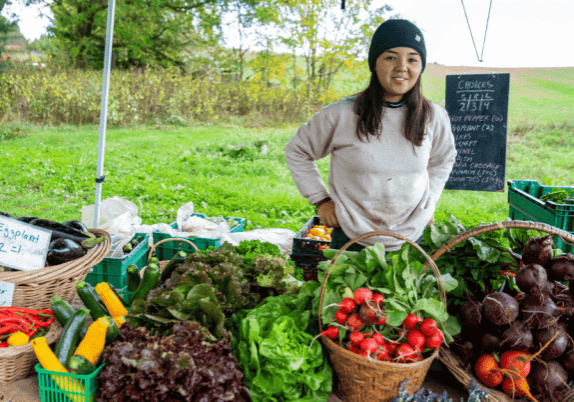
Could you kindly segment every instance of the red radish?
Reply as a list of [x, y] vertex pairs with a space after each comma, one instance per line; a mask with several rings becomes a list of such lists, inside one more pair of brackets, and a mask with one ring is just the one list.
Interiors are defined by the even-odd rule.
[[426, 339], [422, 332], [416, 329], [413, 329], [408, 332], [406, 336], [408, 344], [412, 346], [414, 348], [418, 350], [422, 349], [425, 344], [426, 340]]
[[330, 326], [325, 330], [321, 333], [321, 334], [326, 336], [331, 339], [337, 339], [339, 336], [339, 327], [334, 326]]
[[339, 306], [342, 310], [350, 314], [354, 312], [356, 305], [355, 301], [351, 298], [344, 298], [341, 302]]
[[341, 309], [339, 309], [335, 314], [335, 318], [336, 322], [344, 326], [349, 316], [349, 314]]
[[502, 388], [505, 393], [513, 398], [518, 397], [526, 396], [530, 398], [535, 401], [536, 400], [532, 395], [528, 385], [527, 380], [523, 378], [515, 380], [507, 376], [502, 383]]
[[387, 360], [388, 360], [389, 356], [389, 355], [388, 351], [384, 348], [382, 348], [375, 354], [375, 358], [382, 361]]
[[354, 301], [355, 301], [357, 305], [361, 305], [365, 304], [365, 301], [368, 300], [372, 299], [373, 294], [372, 291], [366, 288], [360, 288], [354, 291]]
[[412, 313], [407, 315], [407, 316], [404, 320], [401, 326], [408, 330], [414, 329], [418, 323], [418, 318], [414, 313], [413, 315]]
[[374, 333], [372, 336], [373, 340], [374, 338], [380, 346], [384, 346], [385, 345], [385, 341], [383, 336], [379, 333]]
[[486, 354], [481, 356], [480, 356], [475, 364], [474, 369], [478, 379], [487, 386], [491, 387], [495, 387], [502, 383], [503, 379], [503, 376], [499, 368], [499, 366], [495, 358], [492, 355]]
[[361, 350], [362, 351], [358, 352], [358, 354], [364, 357], [369, 357], [369, 352]]
[[371, 338], [366, 338], [361, 342], [360, 346], [361, 350], [365, 351], [370, 354], [374, 353], [379, 347], [380, 346], [375, 339]]
[[430, 337], [426, 337], [426, 341], [425, 342], [424, 347], [431, 349], [438, 349], [441, 345], [444, 339], [444, 334], [442, 330], [438, 329], [436, 333]]
[[531, 365], [531, 361], [530, 354], [526, 351], [520, 351], [510, 350], [503, 353], [500, 358], [500, 368], [504, 370], [503, 373], [509, 377], [515, 379], [526, 378], [530, 372]]
[[387, 317], [385, 316], [383, 316], [380, 320], [375, 323], [375, 325], [384, 325], [386, 323]]
[[354, 353], [359, 354], [361, 351], [360, 347], [357, 345], [351, 344], [347, 347], [347, 351], [348, 350]]
[[360, 313], [353, 313], [348, 317], [347, 321], [347, 325], [356, 331], [359, 331], [364, 328], [365, 324], [365, 323], [361, 318], [359, 314]]
[[382, 294], [378, 293], [373, 293], [372, 297], [372, 301], [378, 305], [382, 304], [384, 300], [384, 296]]
[[399, 362], [405, 362], [410, 361], [415, 358], [416, 351], [414, 350], [412, 346], [407, 343], [401, 343], [397, 348], [395, 353], [395, 357], [397, 358]]
[[352, 345], [360, 345], [361, 343], [365, 338], [364, 334], [358, 331], [354, 331], [349, 335], [349, 339]]
[[385, 348], [388, 350], [389, 354], [394, 356], [396, 353], [396, 351], [400, 343], [395, 341], [389, 341], [385, 344]]
[[419, 327], [420, 331], [422, 332], [425, 337], [431, 337], [437, 332], [438, 328], [438, 326], [435, 320], [428, 318], [421, 322], [421, 323]]
[[363, 321], [368, 324], [374, 324], [380, 320], [381, 318], [378, 312], [367, 304], [365, 304], [360, 307], [359, 313]]

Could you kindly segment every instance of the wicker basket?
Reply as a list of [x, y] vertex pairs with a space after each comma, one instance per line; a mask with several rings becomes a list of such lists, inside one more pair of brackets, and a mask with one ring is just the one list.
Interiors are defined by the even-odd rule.
[[76, 284], [85, 278], [91, 268], [99, 263], [109, 252], [111, 248], [111, 238], [107, 232], [97, 229], [89, 229], [97, 237], [106, 236], [105, 240], [89, 250], [86, 255], [73, 261], [32, 271], [22, 271], [0, 272], [0, 281], [15, 283], [15, 288], [12, 306], [17, 307], [39, 309], [47, 309], [51, 307], [50, 302], [51, 297], [57, 294], [65, 300], [71, 303], [76, 294]]
[[[152, 257], [155, 252], [155, 249], [160, 245], [164, 243], [172, 241], [188, 243], [194, 250], [196, 253], [198, 250], [197, 246], [189, 240], [184, 238], [170, 238], [164, 239], [159, 241], [151, 246], [148, 253], [148, 260]], [[170, 260], [163, 260], [159, 262], [160, 270], [163, 270]], [[144, 270], [148, 267], [146, 266], [140, 270], [140, 276], [144, 277], [143, 276]]]
[[[574, 235], [570, 233], [547, 224], [528, 221], [504, 221], [480, 226], [454, 237], [433, 253], [431, 257], [432, 261], [436, 261], [440, 256], [446, 252], [450, 252], [453, 247], [458, 244], [471, 238], [484, 233], [496, 230], [515, 229], [526, 229], [539, 231], [558, 236], [565, 242], [570, 243], [574, 243]], [[470, 385], [470, 381], [473, 380], [489, 393], [489, 402], [513, 402], [511, 398], [501, 391], [487, 387], [480, 383], [475, 376], [465, 370], [449, 350], [448, 348], [442, 347], [439, 354], [439, 359], [457, 379], [461, 383], [468, 389]], [[574, 402], [574, 389], [567, 392], [562, 402]]]
[[[334, 393], [341, 399], [346, 402], [386, 401], [398, 395], [399, 384], [408, 377], [409, 381], [406, 386], [410, 393], [416, 392], [422, 385], [432, 361], [438, 356], [438, 350], [434, 351], [432, 355], [419, 362], [404, 364], [373, 360], [369, 360], [339, 346], [330, 339], [323, 335], [321, 339], [326, 351], [329, 362], [334, 372]], [[341, 248], [330, 262], [321, 285], [320, 301], [319, 306], [323, 305], [324, 289], [334, 264], [342, 252], [355, 242], [373, 236], [390, 236], [406, 241], [418, 249], [426, 258], [436, 277], [440, 296], [446, 308], [446, 296], [440, 272], [434, 262], [417, 244], [400, 235], [383, 231], [374, 231], [362, 235], [350, 241]], [[319, 325], [322, 332], [321, 307], [319, 313]]]
[[[32, 346], [29, 342], [27, 345], [14, 347], [0, 348], [0, 386], [21, 379], [28, 377], [34, 373], [34, 366], [38, 361]], [[45, 337], [48, 345], [53, 346], [59, 338], [63, 329], [56, 321], [50, 325], [50, 328]]]

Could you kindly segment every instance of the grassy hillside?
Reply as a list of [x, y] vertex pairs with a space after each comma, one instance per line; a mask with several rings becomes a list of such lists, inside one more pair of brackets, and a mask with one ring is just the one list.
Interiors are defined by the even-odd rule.
[[[170, 222], [175, 220], [177, 208], [192, 200], [197, 210], [211, 216], [235, 216], [248, 218], [247, 230], [259, 227], [282, 227], [298, 230], [314, 211], [299, 194], [286, 167], [283, 156], [285, 144], [298, 128], [298, 124], [264, 128], [212, 123], [190, 126], [160, 125], [107, 130], [103, 199], [117, 195], [135, 202], [145, 223]], [[32, 215], [58, 220], [79, 219], [82, 206], [93, 204], [98, 138], [98, 126], [73, 127], [69, 126], [54, 127], [11, 124], [0, 126], [0, 156], [4, 162], [0, 174], [0, 209], [16, 216]], [[574, 69], [511, 70], [510, 107], [506, 177], [521, 180], [536, 180], [545, 185], [574, 186], [574, 121], [566, 111], [574, 109], [570, 77], [574, 76]], [[438, 206], [437, 219], [446, 219], [451, 213], [470, 226], [483, 222], [503, 220], [508, 216], [507, 192], [493, 193], [451, 190], [444, 192]], [[448, 72], [462, 73], [461, 68], [430, 65], [424, 75], [424, 92], [432, 100], [444, 105], [444, 77]], [[326, 181], [329, 162], [327, 158], [319, 162], [319, 167]], [[262, 152], [264, 143], [269, 152]]]

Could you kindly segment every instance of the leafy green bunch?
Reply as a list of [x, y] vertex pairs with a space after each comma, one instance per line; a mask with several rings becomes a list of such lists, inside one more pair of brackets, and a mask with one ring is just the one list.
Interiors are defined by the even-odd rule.
[[[355, 290], [363, 286], [386, 296], [384, 300], [386, 323], [389, 330], [400, 326], [408, 314], [419, 314], [426, 318], [433, 318], [444, 332], [447, 341], [452, 341], [452, 336], [460, 332], [460, 325], [456, 317], [450, 316], [446, 310], [445, 300], [441, 299], [437, 279], [431, 270], [426, 270], [422, 262], [412, 257], [415, 252], [421, 253], [407, 243], [397, 252], [385, 253], [383, 244], [376, 244], [357, 252], [343, 251], [333, 263], [328, 260], [319, 263], [319, 280], [323, 281], [327, 268], [332, 264], [329, 278], [325, 286], [322, 319], [324, 325], [335, 321], [336, 308], [324, 308], [329, 305], [338, 305], [343, 298], [352, 298]], [[458, 282], [449, 273], [440, 277], [445, 292], [449, 292], [458, 286]], [[325, 257], [332, 259], [338, 250], [324, 250]], [[339, 333], [342, 338], [345, 332], [340, 330]]]

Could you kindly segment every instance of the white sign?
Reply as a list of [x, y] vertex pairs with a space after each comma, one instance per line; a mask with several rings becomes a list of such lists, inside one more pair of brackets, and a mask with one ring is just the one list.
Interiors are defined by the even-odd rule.
[[10, 307], [12, 304], [15, 287], [15, 284], [10, 282], [0, 281], [0, 307]]
[[46, 229], [37, 227], [5, 216], [0, 216], [0, 265], [19, 270], [28, 271], [44, 268], [47, 254], [51, 237], [51, 231]]

